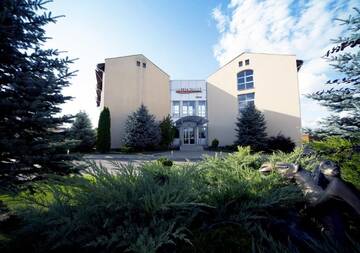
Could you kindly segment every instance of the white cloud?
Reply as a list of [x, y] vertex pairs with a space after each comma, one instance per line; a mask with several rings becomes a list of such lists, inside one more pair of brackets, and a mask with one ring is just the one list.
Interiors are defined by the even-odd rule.
[[217, 24], [217, 28], [220, 33], [223, 33], [225, 31], [225, 27], [227, 22], [227, 18], [226, 16], [222, 14], [221, 9], [221, 5], [220, 5], [213, 9], [212, 14], [213, 17]]
[[[356, 0], [340, 0], [336, 1], [324, 0], [310, 0], [306, 1], [294, 0], [268, 0], [264, 1], [256, 0], [231, 0], [226, 9], [222, 10], [220, 6], [214, 8], [212, 15], [216, 23], [219, 34], [219, 39], [213, 50], [216, 58], [221, 66], [237, 55], [244, 51], [275, 53], [285, 53], [296, 54], [298, 58], [304, 60], [304, 64], [299, 74], [300, 93], [304, 94], [323, 89], [323, 84], [329, 79], [330, 67], [321, 57], [331, 46], [331, 39], [337, 38], [341, 34], [343, 27], [335, 23], [335, 18], [346, 18], [356, 4]], [[314, 102], [302, 97], [302, 106], [303, 126], [314, 126], [317, 119], [321, 116], [326, 115], [326, 111]], [[309, 108], [316, 108], [308, 111]]]

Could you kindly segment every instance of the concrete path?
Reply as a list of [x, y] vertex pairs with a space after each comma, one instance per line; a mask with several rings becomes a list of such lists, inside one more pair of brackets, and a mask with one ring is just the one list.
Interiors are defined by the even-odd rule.
[[120, 153], [100, 154], [89, 154], [84, 156], [85, 160], [86, 159], [97, 161], [111, 161], [134, 162], [142, 162], [156, 160], [161, 157], [165, 157], [171, 160], [179, 162], [185, 162], [187, 161], [194, 162], [202, 160], [206, 156], [222, 156], [226, 155], [226, 153], [210, 151], [165, 151], [167, 152], [147, 153], [124, 154]]

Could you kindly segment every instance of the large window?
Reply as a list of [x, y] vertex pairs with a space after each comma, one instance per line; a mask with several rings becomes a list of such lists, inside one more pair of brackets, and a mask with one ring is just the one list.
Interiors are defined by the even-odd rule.
[[239, 72], [237, 75], [237, 80], [238, 90], [242, 90], [253, 89], [254, 87], [253, 74], [253, 70], [246, 70]]
[[172, 104], [172, 114], [174, 118], [180, 117], [180, 102], [178, 101], [173, 101]]
[[206, 117], [206, 101], [199, 101], [198, 104], [198, 110], [197, 115], [202, 117]]
[[249, 94], [244, 94], [238, 95], [239, 110], [241, 111], [242, 110], [249, 104], [254, 104], [254, 101], [255, 93], [247, 93]]
[[195, 115], [195, 101], [183, 101], [182, 111], [182, 115], [183, 117], [186, 116], [191, 116]]

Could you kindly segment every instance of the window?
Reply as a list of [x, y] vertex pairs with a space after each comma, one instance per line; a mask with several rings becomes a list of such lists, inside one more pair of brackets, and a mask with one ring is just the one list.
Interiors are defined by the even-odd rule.
[[191, 116], [195, 115], [195, 101], [183, 101], [182, 112], [182, 116]]
[[199, 127], [199, 138], [202, 139], [206, 139], [206, 127]]
[[138, 61], [136, 62], [137, 66], [140, 66], [140, 61]]
[[144, 63], [142, 64], [143, 68], [146, 68], [146, 63]]
[[243, 62], [241, 61], [239, 61], [239, 67], [242, 67], [243, 66]]
[[172, 108], [172, 113], [174, 118], [179, 117], [180, 117], [180, 102], [178, 101], [173, 101], [172, 104], [173, 105]]
[[237, 80], [238, 90], [242, 90], [253, 89], [254, 87], [253, 74], [253, 70], [246, 70], [239, 72], [237, 75]]
[[198, 104], [198, 110], [197, 115], [202, 117], [206, 117], [206, 101], [199, 101]]
[[246, 59], [245, 61], [245, 65], [249, 65], [249, 59]]
[[249, 94], [244, 94], [238, 95], [239, 111], [243, 110], [248, 104], [253, 104], [254, 106], [254, 99], [255, 93], [247, 93]]

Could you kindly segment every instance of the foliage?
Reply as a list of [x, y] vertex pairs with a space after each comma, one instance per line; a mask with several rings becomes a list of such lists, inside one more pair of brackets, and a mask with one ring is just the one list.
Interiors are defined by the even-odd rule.
[[235, 144], [241, 146], [250, 146], [252, 150], [256, 151], [265, 150], [266, 148], [266, 123], [263, 114], [258, 110], [257, 110], [253, 104], [248, 104], [241, 112], [237, 120], [236, 126], [237, 138]]
[[158, 146], [160, 142], [161, 138], [160, 128], [156, 121], [154, 115], [150, 114], [147, 108], [142, 104], [137, 111], [128, 116], [128, 118], [125, 124], [125, 128], [124, 145], [132, 148], [136, 150], [150, 150]]
[[[35, 195], [27, 195], [20, 199], [21, 205], [16, 208], [17, 212], [23, 220], [22, 228], [6, 234], [11, 241], [6, 243], [6, 248], [0, 248], [1, 252], [152, 252], [239, 252], [239, 248], [244, 252], [338, 252], [335, 238], [329, 240], [323, 237], [315, 216], [304, 213], [305, 204], [298, 187], [275, 173], [265, 176], [256, 171], [263, 162], [283, 160], [301, 163], [306, 169], [311, 164], [313, 157], [304, 157], [300, 148], [289, 154], [282, 153], [274, 154], [269, 157], [262, 154], [251, 154], [248, 146], [224, 158], [210, 157], [197, 164], [174, 165], [170, 168], [158, 162], [149, 162], [136, 167], [130, 164], [113, 163], [110, 170], [94, 163], [89, 164], [86, 177], [78, 176], [37, 186], [38, 191]], [[354, 241], [347, 241], [342, 252], [355, 252], [359, 247]]]
[[160, 146], [165, 148], [169, 148], [173, 141], [175, 137], [176, 128], [175, 128], [170, 115], [168, 115], [160, 122], [159, 127], [160, 127], [161, 137]]
[[[1, 186], [20, 184], [46, 177], [48, 173], [65, 174], [72, 172], [70, 161], [77, 157], [67, 155], [66, 151], [73, 143], [65, 138], [66, 132], [63, 124], [71, 122], [72, 116], [68, 115], [60, 116], [61, 105], [68, 101], [71, 97], [63, 95], [62, 90], [70, 85], [69, 79], [75, 74], [69, 71], [69, 66], [73, 61], [66, 57], [60, 57], [60, 52], [56, 49], [44, 49], [43, 44], [48, 40], [46, 36], [44, 26], [50, 23], [55, 23], [57, 18], [52, 17], [51, 13], [46, 11], [44, 6], [47, 1], [23, 0], [14, 1], [10, 0], [1, 0], [0, 5], [0, 81], [1, 85], [0, 94], [0, 162], [1, 166], [0, 173], [0, 182]], [[44, 11], [41, 15], [39, 10]]]
[[212, 140], [211, 144], [211, 148], [215, 149], [218, 148], [219, 144], [219, 140], [215, 138], [215, 139]]
[[[359, 112], [360, 108], [360, 90], [359, 86], [360, 80], [360, 52], [359, 47], [354, 46], [351, 50], [346, 49], [347, 51], [335, 54], [335, 56], [327, 57], [332, 66], [339, 75], [339, 79], [334, 80], [329, 82], [331, 86], [326, 90], [319, 91], [308, 95], [308, 97], [317, 101], [331, 111], [332, 115], [322, 122], [323, 128], [317, 130], [318, 135], [333, 135], [355, 139], [359, 139], [360, 125], [360, 116]], [[345, 20], [339, 20], [341, 25], [344, 25], [345, 29], [344, 35], [333, 41], [338, 48], [336, 52], [351, 41], [360, 41], [360, 11], [355, 8], [355, 15]]]
[[111, 124], [111, 119], [110, 112], [109, 108], [105, 107], [104, 108], [100, 114], [97, 131], [97, 135], [96, 146], [97, 151], [103, 153], [109, 152], [111, 147], [111, 134], [110, 130]]
[[167, 166], [171, 167], [173, 164], [173, 162], [169, 159], [165, 157], [162, 157], [156, 160], [161, 163], [163, 166]]
[[339, 137], [329, 137], [321, 141], [314, 141], [310, 143], [311, 148], [315, 150], [320, 157], [331, 160], [335, 162], [340, 166], [341, 170], [341, 176], [344, 180], [349, 182], [356, 186], [360, 190], [360, 159], [359, 144], [343, 138]]
[[90, 120], [86, 112], [79, 112], [76, 116], [75, 120], [72, 125], [72, 126], [69, 131], [70, 136], [71, 138], [79, 141], [79, 142], [73, 149], [73, 151], [85, 152], [89, 152], [93, 149], [96, 142], [96, 137], [95, 132], [92, 128], [92, 125]]
[[289, 153], [293, 151], [295, 147], [295, 143], [292, 141], [290, 137], [285, 137], [284, 135], [280, 134], [276, 135], [278, 136], [273, 136], [269, 138], [268, 137], [267, 146], [269, 151], [280, 151], [284, 152]]

